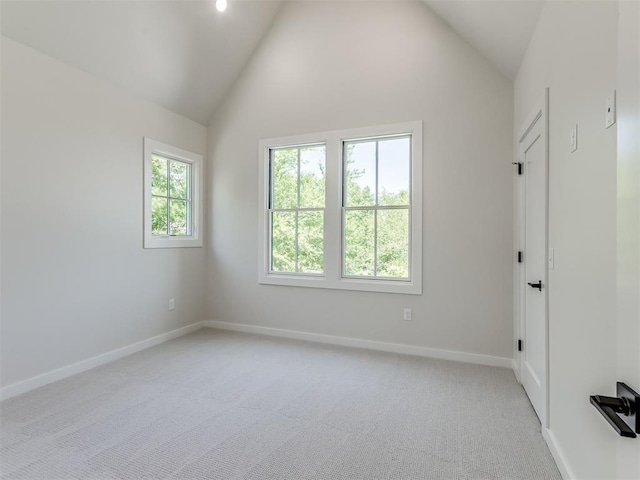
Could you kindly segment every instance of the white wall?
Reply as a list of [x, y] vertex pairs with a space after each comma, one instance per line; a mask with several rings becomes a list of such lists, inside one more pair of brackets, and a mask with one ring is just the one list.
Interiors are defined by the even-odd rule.
[[[573, 2], [549, 1], [544, 8], [527, 53], [515, 82], [514, 128], [518, 130], [545, 86], [550, 88], [549, 133], [549, 171], [550, 247], [555, 249], [555, 269], [549, 272], [550, 429], [569, 469], [578, 478], [614, 478], [616, 434], [589, 402], [589, 394], [614, 394], [616, 374], [616, 126], [605, 129], [605, 102], [607, 95], [616, 87], [617, 73], [618, 6], [616, 2]], [[578, 123], [578, 151], [570, 153], [570, 131]]]
[[[635, 388], [640, 388], [640, 2], [625, 2], [620, 2], [618, 45], [618, 78], [617, 99], [618, 109], [617, 152], [618, 156], [617, 217], [618, 297], [617, 354], [617, 379], [628, 383]], [[618, 442], [618, 478], [640, 479], [640, 442], [621, 438]]]
[[[143, 135], [202, 154], [206, 153], [206, 128], [145, 101], [138, 100], [109, 85], [2, 36], [2, 327], [2, 383], [3, 387], [203, 319], [204, 249], [142, 250]], [[176, 310], [168, 312], [168, 298], [176, 298]]]
[[[208, 188], [212, 223], [209, 237], [207, 306], [209, 319], [406, 344], [511, 358], [513, 337], [512, 298], [512, 84], [420, 2], [290, 2], [283, 8], [267, 36], [211, 123]], [[340, 291], [257, 285], [258, 139], [406, 121], [424, 120], [424, 293], [420, 296]], [[402, 307], [412, 307], [414, 322], [402, 322]]]

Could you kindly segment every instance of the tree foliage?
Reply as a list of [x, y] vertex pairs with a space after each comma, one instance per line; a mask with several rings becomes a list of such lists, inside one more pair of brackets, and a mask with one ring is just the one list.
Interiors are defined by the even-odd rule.
[[190, 204], [190, 164], [153, 155], [151, 165], [152, 173], [152, 200], [151, 204], [152, 214], [152, 234], [157, 235], [163, 235], [180, 236], [189, 235], [189, 225], [188, 221]]
[[[271, 269], [276, 272], [322, 273], [323, 269], [323, 249], [325, 182], [325, 146], [307, 147], [272, 150], [271, 167]], [[346, 145], [345, 193], [348, 207], [344, 212], [343, 225], [345, 237], [345, 274], [355, 276], [372, 276], [402, 278], [408, 278], [409, 208], [410, 198], [408, 188], [391, 193], [382, 188], [377, 193], [377, 206], [375, 188], [360, 181], [365, 174], [365, 169], [357, 168], [352, 154], [354, 145]], [[391, 205], [397, 208], [383, 208]]]
[[273, 151], [271, 163], [272, 179], [272, 223], [272, 270], [279, 272], [321, 273], [323, 269], [323, 247], [325, 188], [325, 166], [324, 162], [325, 146], [313, 146], [315, 147], [281, 149]]

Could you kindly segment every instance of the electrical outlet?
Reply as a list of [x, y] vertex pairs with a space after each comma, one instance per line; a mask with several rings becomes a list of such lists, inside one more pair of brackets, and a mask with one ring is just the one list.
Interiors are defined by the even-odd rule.
[[408, 308], [405, 308], [404, 311], [403, 319], [406, 321], [412, 321], [412, 310]]
[[174, 310], [175, 308], [175, 300], [173, 299], [169, 299], [169, 310]]

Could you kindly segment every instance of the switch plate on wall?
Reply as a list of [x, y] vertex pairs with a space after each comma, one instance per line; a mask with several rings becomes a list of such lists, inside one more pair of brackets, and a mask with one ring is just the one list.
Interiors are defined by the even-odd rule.
[[616, 90], [612, 90], [614, 91], [607, 97], [606, 102], [606, 120], [605, 127], [608, 128], [616, 123]]
[[576, 151], [578, 147], [578, 140], [577, 136], [578, 132], [578, 125], [576, 124], [572, 130], [571, 132], [570, 139], [571, 150], [569, 151], [572, 153]]

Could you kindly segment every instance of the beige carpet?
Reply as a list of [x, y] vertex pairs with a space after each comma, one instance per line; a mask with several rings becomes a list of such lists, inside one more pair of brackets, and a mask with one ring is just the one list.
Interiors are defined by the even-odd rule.
[[367, 479], [561, 479], [540, 433], [540, 424], [511, 370], [206, 329], [1, 403], [1, 466], [3, 479], [292, 479]]

